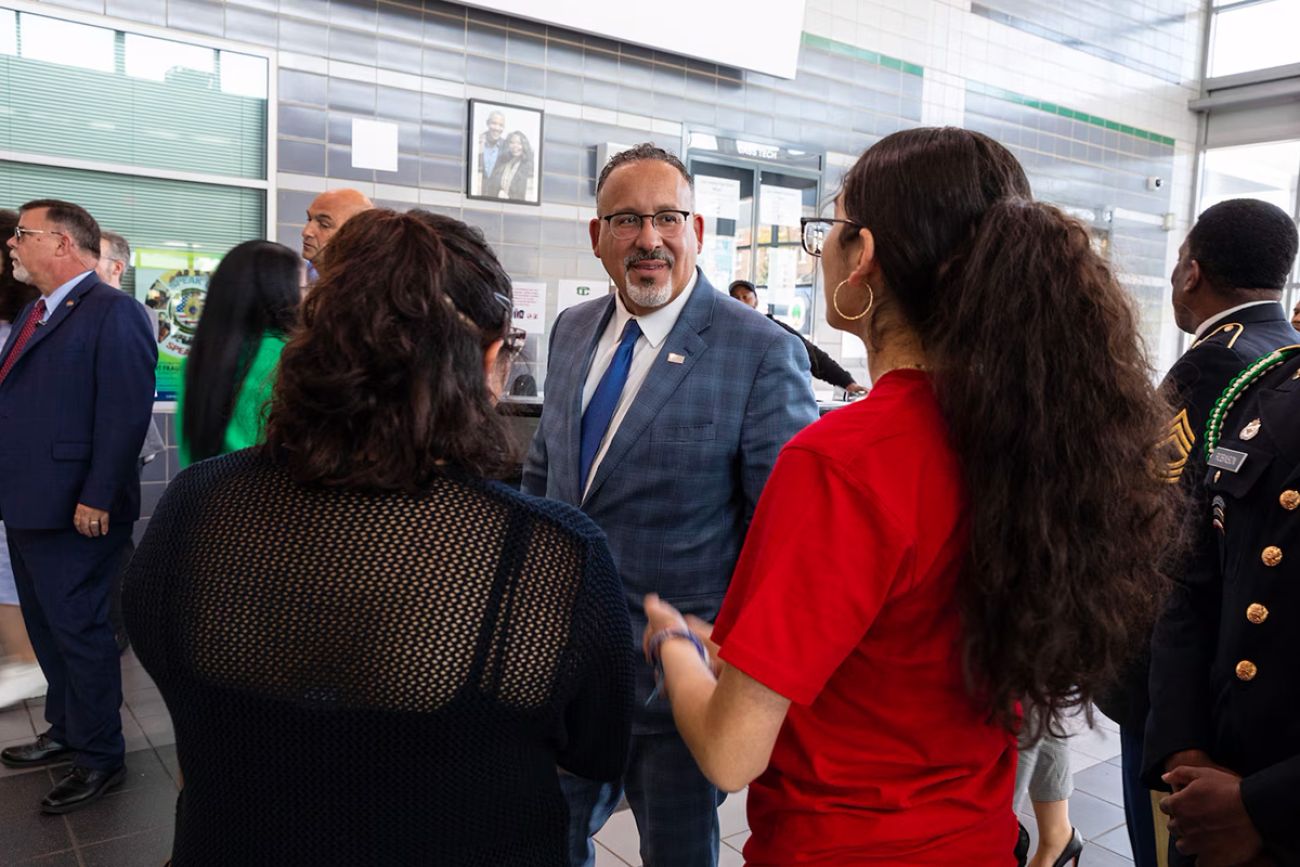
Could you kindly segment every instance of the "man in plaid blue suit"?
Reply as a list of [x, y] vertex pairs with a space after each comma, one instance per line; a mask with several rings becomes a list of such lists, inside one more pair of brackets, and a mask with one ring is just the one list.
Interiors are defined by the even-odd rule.
[[[711, 622], [716, 617], [760, 493], [782, 445], [817, 416], [806, 352], [797, 338], [716, 290], [694, 265], [703, 237], [703, 217], [693, 213], [693, 180], [679, 159], [645, 143], [615, 156], [604, 169], [597, 185], [597, 216], [589, 226], [593, 245], [618, 293], [568, 309], [552, 328], [544, 411], [524, 467], [523, 490], [579, 506], [605, 531], [626, 588], [638, 658], [645, 621], [640, 600], [652, 590], [680, 610]], [[702, 775], [675, 729], [667, 700], [653, 698], [653, 670], [643, 662], [639, 671], [632, 748], [622, 787], [564, 776], [561, 781], [570, 805], [572, 864], [594, 864], [592, 836], [602, 827], [625, 791], [639, 829], [645, 867], [715, 867], [718, 856], [718, 790]]]

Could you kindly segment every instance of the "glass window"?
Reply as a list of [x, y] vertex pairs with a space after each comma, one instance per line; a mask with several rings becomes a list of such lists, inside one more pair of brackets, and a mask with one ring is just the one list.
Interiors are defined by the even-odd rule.
[[5, 9], [0, 9], [0, 54], [13, 55], [17, 53], [17, 37], [16, 12]]
[[1214, 13], [1207, 77], [1216, 77], [1300, 62], [1300, 40], [1296, 37], [1300, 29], [1300, 0], [1267, 0], [1267, 2], [1234, 4]]
[[110, 29], [23, 13], [19, 18], [19, 41], [22, 57], [34, 61], [41, 61], [66, 66], [111, 73], [115, 70], [115, 32]]
[[[0, 55], [0, 150], [178, 171], [189, 171], [259, 180], [266, 179], [267, 94], [269, 65], [265, 58], [61, 21], [21, 12], [13, 19], [0, 17], [0, 47], [7, 24], [12, 19], [21, 55]], [[83, 94], [95, 106], [93, 111], [51, 111], [50, 94]], [[51, 50], [49, 39], [59, 39], [58, 50]]]
[[1216, 203], [1227, 199], [1245, 197], [1261, 199], [1276, 205], [1289, 213], [1295, 213], [1297, 188], [1300, 177], [1300, 141], [1288, 141], [1206, 150], [1203, 160], [1201, 193], [1198, 213]]

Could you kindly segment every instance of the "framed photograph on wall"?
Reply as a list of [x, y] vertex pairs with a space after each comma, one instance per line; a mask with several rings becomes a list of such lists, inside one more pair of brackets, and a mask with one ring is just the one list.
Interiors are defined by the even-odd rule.
[[469, 100], [469, 132], [467, 146], [467, 167], [466, 194], [471, 198], [539, 205], [541, 181], [540, 174], [543, 112], [534, 109], [475, 99]]

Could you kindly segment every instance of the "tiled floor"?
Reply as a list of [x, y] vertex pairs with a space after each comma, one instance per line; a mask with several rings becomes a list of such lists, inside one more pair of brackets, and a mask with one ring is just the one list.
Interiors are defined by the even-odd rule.
[[[44, 816], [37, 811], [39, 801], [52, 785], [61, 768], [17, 771], [0, 767], [0, 865], [27, 864], [92, 867], [159, 867], [170, 853], [178, 771], [171, 722], [156, 688], [130, 651], [123, 657], [124, 725], [129, 775], [127, 782], [96, 805], [65, 816]], [[1081, 864], [1090, 867], [1117, 867], [1132, 864], [1124, 823], [1120, 780], [1119, 737], [1115, 725], [1100, 715], [1097, 730], [1081, 729], [1069, 742], [1076, 789], [1070, 801], [1071, 819], [1087, 841]], [[597, 867], [639, 867], [638, 831], [631, 813], [625, 810], [615, 814], [597, 837]], [[744, 792], [729, 797], [719, 812], [722, 836], [721, 867], [743, 866], [741, 850], [748, 835]], [[0, 712], [0, 747], [31, 740], [44, 726], [41, 700]], [[1020, 817], [1034, 837], [1032, 815]]]

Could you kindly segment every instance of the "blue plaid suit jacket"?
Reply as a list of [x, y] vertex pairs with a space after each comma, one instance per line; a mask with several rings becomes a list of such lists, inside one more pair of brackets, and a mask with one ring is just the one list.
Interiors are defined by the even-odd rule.
[[[598, 468], [585, 499], [578, 471], [583, 388], [598, 340], [616, 306], [612, 295], [565, 310], [552, 327], [543, 414], [524, 466], [523, 491], [578, 506], [604, 530], [622, 577], [632, 617], [637, 659], [645, 622], [640, 600], [647, 592], [656, 591], [679, 609], [711, 621], [716, 617], [760, 494], [780, 449], [793, 435], [817, 418], [806, 351], [800, 340], [746, 306], [718, 292], [700, 272], [695, 287]], [[637, 733], [672, 730], [671, 710], [664, 699], [643, 707], [653, 687], [653, 671], [642, 662], [638, 674]], [[670, 353], [684, 357], [683, 363], [669, 362]]]

